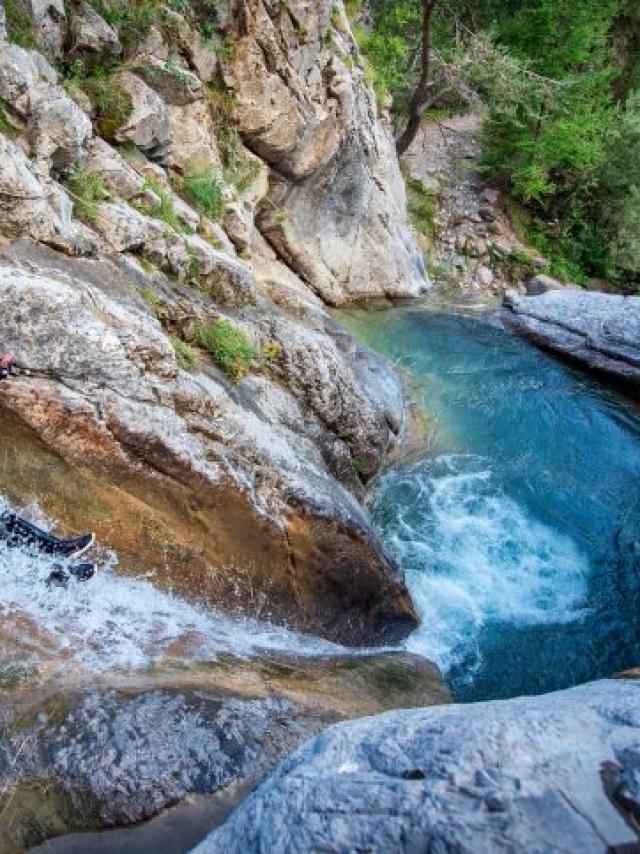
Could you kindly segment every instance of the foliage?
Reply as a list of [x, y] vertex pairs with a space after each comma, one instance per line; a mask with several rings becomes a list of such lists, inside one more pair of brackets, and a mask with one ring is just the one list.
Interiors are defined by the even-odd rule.
[[437, 195], [427, 191], [421, 181], [408, 177], [406, 181], [408, 189], [408, 210], [410, 221], [419, 236], [419, 242], [424, 253], [429, 254], [436, 232]]
[[183, 189], [185, 193], [200, 211], [214, 221], [221, 219], [224, 211], [223, 182], [221, 177], [213, 171], [205, 171], [184, 179]]
[[152, 25], [158, 20], [162, 6], [159, 0], [109, 0], [108, 4], [101, 0], [92, 0], [93, 7], [106, 21], [118, 31], [119, 37], [127, 54], [131, 53], [150, 31]]
[[156, 207], [148, 205], [138, 205], [139, 209], [144, 213], [152, 217], [163, 221], [174, 230], [180, 232], [185, 230], [175, 210], [174, 203], [169, 189], [150, 177], [145, 177], [144, 182], [144, 186], [158, 197], [160, 201], [160, 205]]
[[207, 350], [212, 356], [216, 363], [235, 383], [239, 383], [249, 372], [256, 357], [256, 351], [249, 337], [240, 329], [224, 318], [218, 318], [210, 324], [204, 324], [199, 322], [194, 325], [194, 334], [197, 344]]
[[[640, 90], [640, 4], [629, 0], [480, 0], [448, 0], [437, 4], [433, 21], [430, 103], [439, 109], [469, 105], [486, 111], [483, 139], [483, 170], [526, 211], [527, 239], [548, 257], [556, 274], [584, 282], [591, 276], [606, 276], [627, 289], [638, 286], [640, 164], [630, 153], [637, 151], [639, 105], [634, 92]], [[420, 0], [372, 0], [372, 29], [358, 33], [359, 44], [372, 65], [377, 86], [384, 86], [391, 94], [398, 123], [403, 122], [419, 69]]]
[[185, 370], [193, 370], [197, 364], [197, 353], [193, 347], [178, 337], [172, 336], [170, 339], [174, 350], [179, 367]]
[[71, 169], [66, 180], [66, 186], [73, 200], [73, 214], [79, 219], [91, 225], [96, 220], [98, 213], [98, 203], [109, 197], [103, 180], [100, 175], [80, 166]]

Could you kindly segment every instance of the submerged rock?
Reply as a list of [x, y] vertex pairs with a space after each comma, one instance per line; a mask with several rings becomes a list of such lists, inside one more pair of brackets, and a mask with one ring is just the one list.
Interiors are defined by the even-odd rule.
[[615, 295], [571, 289], [547, 291], [536, 296], [524, 297], [510, 294], [505, 298], [503, 316], [508, 325], [529, 338], [535, 343], [553, 350], [585, 367], [599, 372], [628, 385], [635, 394], [640, 395], [640, 297]]
[[472, 854], [482, 851], [579, 852], [636, 851], [640, 844], [638, 772], [640, 765], [640, 686], [634, 681], [605, 680], [545, 696], [423, 710], [401, 711], [334, 726], [300, 749], [210, 837], [194, 850], [199, 854], [319, 851], [334, 852], [367, 850], [371, 854], [406, 851], [451, 851]]
[[[13, 712], [0, 735], [0, 791], [14, 792], [6, 812], [0, 812], [0, 835], [11, 851], [71, 830], [132, 824], [147, 819], [190, 795], [223, 794], [236, 804], [281, 758], [327, 723], [400, 705], [446, 702], [450, 698], [436, 667], [414, 655], [384, 654], [370, 657], [295, 660], [284, 657], [243, 662], [229, 657], [206, 664], [173, 670], [159, 668], [125, 677], [112, 674], [106, 685], [87, 689], [60, 686], [41, 692], [32, 688], [30, 697], [6, 694], [4, 708]], [[16, 757], [19, 743], [27, 743], [30, 747]]]

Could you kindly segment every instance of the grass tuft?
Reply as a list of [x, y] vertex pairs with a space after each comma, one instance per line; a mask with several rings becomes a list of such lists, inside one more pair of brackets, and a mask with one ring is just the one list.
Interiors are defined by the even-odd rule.
[[210, 324], [196, 323], [194, 327], [194, 333], [197, 344], [210, 353], [216, 363], [235, 383], [239, 383], [248, 374], [257, 355], [255, 347], [245, 332], [224, 318], [219, 318]]
[[184, 179], [183, 189], [185, 193], [193, 203], [199, 211], [215, 221], [220, 220], [224, 212], [223, 182], [221, 176], [211, 171], [205, 171]]
[[66, 182], [66, 186], [73, 200], [73, 215], [88, 224], [94, 223], [98, 214], [98, 202], [110, 198], [101, 175], [81, 167], [74, 167], [69, 173]]
[[172, 336], [170, 339], [174, 350], [179, 367], [184, 370], [193, 370], [197, 364], [197, 353], [193, 347], [178, 337]]

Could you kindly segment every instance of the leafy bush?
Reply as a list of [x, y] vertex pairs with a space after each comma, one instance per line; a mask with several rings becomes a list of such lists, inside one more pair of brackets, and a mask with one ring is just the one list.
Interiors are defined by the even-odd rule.
[[76, 217], [89, 224], [94, 222], [98, 213], [98, 203], [109, 197], [102, 177], [98, 174], [82, 167], [74, 167], [69, 173], [66, 182], [66, 186], [73, 200], [73, 212]]
[[214, 221], [221, 219], [224, 211], [223, 185], [222, 178], [213, 171], [205, 171], [184, 179], [183, 189], [185, 193], [200, 211]]
[[204, 324], [199, 322], [194, 325], [194, 334], [196, 342], [210, 353], [216, 363], [235, 383], [239, 383], [249, 372], [256, 357], [256, 350], [248, 336], [240, 329], [224, 318], [219, 318], [210, 324]]

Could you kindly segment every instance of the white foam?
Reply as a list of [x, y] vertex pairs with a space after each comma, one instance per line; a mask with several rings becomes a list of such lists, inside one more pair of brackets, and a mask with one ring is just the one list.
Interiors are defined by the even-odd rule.
[[[245, 657], [265, 650], [314, 655], [342, 652], [342, 648], [327, 641], [291, 631], [252, 619], [232, 618], [197, 605], [155, 587], [151, 581], [117, 575], [115, 555], [101, 564], [95, 577], [87, 583], [70, 582], [67, 588], [49, 587], [45, 583], [54, 562], [46, 556], [34, 556], [0, 542], [0, 619], [25, 615], [33, 621], [46, 638], [46, 646], [53, 645], [56, 659], [67, 661], [69, 666], [99, 671], [114, 668], [136, 668], [167, 657], [209, 661], [222, 651]], [[32, 638], [24, 637], [25, 649], [33, 649]]]
[[526, 625], [566, 623], [583, 616], [590, 563], [571, 539], [530, 516], [529, 511], [501, 492], [485, 462], [469, 456], [443, 456], [431, 462], [421, 460], [407, 467], [390, 471], [383, 477], [374, 500], [374, 510], [384, 542], [403, 567], [422, 622], [420, 628], [408, 639], [407, 648], [433, 659], [446, 671], [463, 660], [470, 671], [480, 666], [479, 634], [486, 625], [505, 623]]

